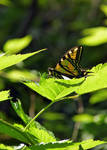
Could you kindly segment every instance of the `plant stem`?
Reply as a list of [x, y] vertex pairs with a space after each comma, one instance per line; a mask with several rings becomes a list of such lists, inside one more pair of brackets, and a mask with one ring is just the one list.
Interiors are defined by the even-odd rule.
[[37, 119], [37, 117], [50, 107], [54, 102], [51, 102], [51, 103], [41, 110], [32, 120], [28, 123], [24, 129], [24, 131], [26, 131], [30, 125], [31, 125], [33, 121]]
[[[75, 139], [77, 139], [80, 126], [80, 122], [76, 122], [74, 125], [73, 133], [72, 136], [72, 140], [75, 141], [77, 140]], [[84, 109], [83, 103], [81, 97], [78, 97], [77, 101], [78, 103], [78, 111], [77, 109], [78, 113], [79, 114], [83, 113]]]

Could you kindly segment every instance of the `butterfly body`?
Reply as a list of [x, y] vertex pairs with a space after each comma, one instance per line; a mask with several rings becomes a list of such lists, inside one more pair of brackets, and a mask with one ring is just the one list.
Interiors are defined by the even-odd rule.
[[49, 68], [48, 71], [49, 71], [49, 75], [54, 76], [57, 78], [63, 78], [63, 76], [65, 76], [69, 78], [79, 78], [85, 76], [86, 76], [87, 72], [84, 70], [82, 70], [79, 63], [80, 63], [80, 59], [82, 54], [82, 46], [78, 46], [80, 47], [74, 47], [70, 49], [70, 50], [66, 52], [64, 56], [62, 57], [58, 63], [55, 68]]

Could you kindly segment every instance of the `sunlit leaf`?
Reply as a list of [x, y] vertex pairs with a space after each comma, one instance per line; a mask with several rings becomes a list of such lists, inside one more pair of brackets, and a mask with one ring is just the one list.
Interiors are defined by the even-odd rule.
[[94, 117], [92, 115], [86, 114], [78, 114], [79, 115], [75, 115], [73, 118], [74, 121], [77, 122], [81, 122], [90, 123], [94, 121]]
[[106, 123], [107, 118], [106, 114], [100, 114], [94, 115], [94, 116], [89, 114], [83, 113], [84, 114], [79, 114], [74, 116], [73, 119], [75, 122], [89, 123], [96, 123], [97, 124]]
[[101, 5], [100, 8], [104, 13], [107, 17], [107, 5]]
[[95, 141], [91, 139], [88, 140], [76, 143], [73, 142], [68, 140], [59, 141], [45, 144], [45, 143], [38, 144], [30, 147], [26, 147], [25, 150], [36, 150], [34, 149], [41, 150], [59, 150], [57, 149], [64, 150], [79, 150], [80, 146], [80, 144], [82, 148], [86, 150], [89, 149], [90, 149], [101, 144], [107, 143], [103, 141], [98, 140], [96, 141]]
[[38, 126], [40, 125], [36, 122], [37, 123], [33, 126], [30, 126], [28, 130], [29, 134], [30, 133], [37, 138], [39, 143], [43, 142], [46, 143], [51, 142], [55, 142], [56, 140], [56, 139], [52, 132], [50, 132], [43, 127], [42, 126]]
[[24, 80], [34, 80], [38, 79], [38, 72], [34, 70], [30, 71], [32, 70], [27, 71], [29, 70], [19, 70], [13, 69], [15, 70], [11, 70], [5, 73], [5, 77], [9, 79], [14, 82], [16, 82]]
[[107, 122], [107, 115], [105, 114], [97, 114], [99, 115], [95, 115], [94, 118], [94, 122], [98, 124], [104, 123], [103, 124]]
[[0, 119], [0, 133], [9, 135], [9, 136], [14, 138], [18, 140], [29, 144], [31, 143], [35, 144], [33, 143], [37, 143], [37, 141], [36, 137], [35, 137], [31, 134], [27, 132], [23, 132], [23, 128], [21, 129], [17, 127], [15, 127], [15, 126], [8, 123]]
[[0, 101], [8, 100], [10, 95], [9, 90], [5, 90], [7, 91], [1, 91], [0, 94]]
[[3, 144], [0, 144], [0, 149], [3, 150], [13, 150], [15, 149], [11, 147], [13, 146], [7, 146]]
[[42, 118], [43, 118], [47, 120], [63, 120], [65, 118], [64, 114], [55, 112], [46, 112], [42, 114]]
[[92, 104], [94, 104], [105, 101], [106, 99], [107, 101], [107, 89], [103, 89], [101, 90], [94, 93], [96, 94], [93, 94], [90, 98], [89, 102]]
[[19, 62], [24, 60], [31, 56], [32, 56], [40, 52], [46, 50], [44, 49], [31, 53], [25, 54], [19, 54], [15, 55], [7, 56], [6, 55], [0, 56], [0, 70], [4, 69], [11, 66], [16, 64], [19, 63]]
[[3, 47], [3, 50], [8, 54], [14, 54], [19, 52], [23, 49], [27, 47], [30, 43], [32, 39], [33, 38], [29, 35], [26, 36], [22, 38], [11, 39], [6, 42]]
[[15, 111], [20, 118], [22, 119], [25, 124], [26, 124], [30, 121], [30, 117], [27, 116], [27, 114], [25, 114], [21, 105], [21, 101], [19, 100], [18, 100], [15, 102], [11, 101], [12, 106]]
[[[27, 128], [27, 133], [28, 131], [30, 135], [31, 133], [33, 137], [34, 136], [37, 140], [38, 144], [40, 142], [52, 142], [56, 141], [56, 139], [53, 133], [49, 131], [41, 125], [36, 121], [34, 121], [33, 124], [32, 123], [28, 129]], [[16, 101], [18, 102], [12, 102], [11, 100], [11, 103], [15, 111], [19, 117], [23, 120], [26, 125], [31, 119], [28, 115], [24, 113], [23, 108], [22, 108], [20, 100]]]
[[[78, 85], [82, 83], [83, 79], [73, 79], [72, 81], [70, 80], [66, 80], [66, 84], [64, 81], [65, 80], [55, 79], [47, 79], [45, 80], [39, 84], [40, 83], [36, 83], [32, 81], [24, 82], [25, 86], [26, 85], [41, 95], [53, 101], [57, 101], [57, 100], [62, 98], [75, 91], [75, 90], [79, 87], [74, 85]], [[71, 86], [70, 84], [71, 82]]]
[[83, 31], [83, 35], [86, 36], [82, 38], [77, 42], [80, 44], [90, 46], [95, 46], [100, 45], [106, 43], [107, 43], [107, 28], [105, 27], [97, 27], [95, 28], [86, 29]]
[[73, 79], [69, 80], [59, 79], [52, 78], [46, 79], [39, 83], [31, 81], [30, 81], [23, 83], [41, 95], [49, 99], [54, 102], [62, 99], [69, 94], [75, 92], [80, 95], [91, 92], [95, 91], [100, 89], [107, 88], [107, 63], [103, 64], [100, 64], [95, 67], [93, 67], [90, 71], [90, 76], [89, 76], [86, 78]]
[[92, 92], [100, 89], [107, 88], [107, 77], [106, 79], [107, 75], [107, 63], [103, 64], [100, 64], [95, 67], [93, 67], [90, 71], [94, 73], [91, 74], [90, 72], [90, 76], [86, 78], [86, 80], [82, 85], [81, 83], [80, 88], [77, 89], [76, 92], [81, 95], [82, 94]]

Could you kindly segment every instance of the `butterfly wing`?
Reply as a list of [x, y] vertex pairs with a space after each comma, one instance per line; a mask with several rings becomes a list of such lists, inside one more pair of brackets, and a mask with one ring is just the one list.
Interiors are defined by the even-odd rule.
[[79, 66], [81, 56], [82, 52], [82, 47], [80, 46], [78, 47], [74, 47], [70, 49], [70, 50], [65, 53], [65, 55], [64, 55], [56, 66], [55, 69], [51, 68], [50, 70], [50, 74], [56, 77], [61, 78], [62, 78], [62, 74], [64, 76], [70, 77], [68, 78], [79, 77], [81, 74], [81, 70]]
[[72, 59], [76, 65], [79, 65], [82, 53], [83, 49], [82, 46], [80, 46], [76, 47], [78, 46], [72, 48], [68, 51], [67, 52], [65, 55], [66, 57], [68, 55], [70, 59]]
[[71, 63], [69, 60], [69, 58], [66, 59], [62, 58], [61, 59], [57, 65], [56, 64], [55, 71], [57, 71], [59, 73], [60, 71], [60, 75], [61, 74], [68, 77], [72, 78], [75, 77], [79, 75], [79, 71], [78, 70], [75, 66], [73, 62]]

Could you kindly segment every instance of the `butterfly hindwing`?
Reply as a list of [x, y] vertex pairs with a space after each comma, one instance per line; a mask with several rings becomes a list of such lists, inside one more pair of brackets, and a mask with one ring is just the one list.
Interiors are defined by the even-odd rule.
[[75, 67], [71, 62], [71, 60], [70, 62], [68, 57], [66, 60], [65, 56], [64, 58], [61, 58], [61, 59], [57, 65], [56, 64], [55, 70], [56, 70], [69, 76], [77, 76], [78, 74], [77, 68], [76, 70]]

